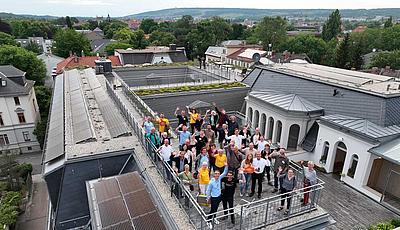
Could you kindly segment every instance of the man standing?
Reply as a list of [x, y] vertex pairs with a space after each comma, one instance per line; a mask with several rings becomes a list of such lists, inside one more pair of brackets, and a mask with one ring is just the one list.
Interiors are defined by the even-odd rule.
[[244, 158], [242, 154], [237, 150], [239, 149], [235, 146], [235, 142], [232, 140], [231, 139], [230, 145], [225, 148], [226, 153], [227, 157], [227, 160], [229, 168], [228, 168], [229, 170], [234, 172], [234, 177], [236, 180], [237, 176], [238, 170], [239, 169]]
[[191, 136], [194, 137], [195, 146], [196, 148], [197, 154], [199, 154], [202, 148], [206, 146], [206, 144], [208, 141], [207, 137], [205, 136], [205, 132], [202, 130], [201, 130], [198, 136], [194, 136], [194, 134]]
[[[188, 130], [187, 132], [187, 126], [185, 125], [181, 125], [177, 127], [175, 131], [180, 135], [178, 135], [179, 137], [179, 148], [180, 148], [184, 145], [186, 140], [191, 138], [191, 134]], [[181, 126], [181, 131], [179, 131], [179, 129]]]
[[239, 125], [235, 116], [231, 115], [229, 118], [228, 123], [228, 135], [232, 135], [234, 134], [236, 129], [240, 130], [239, 129]]
[[[168, 139], [166, 139], [165, 138], [164, 143], [158, 150], [164, 162], [168, 163], [171, 167], [172, 165], [171, 160], [171, 156], [173, 156], [174, 155], [172, 147], [169, 143]], [[168, 181], [170, 178], [170, 172], [169, 174], [168, 169], [166, 166], [166, 172]]]
[[181, 112], [182, 113], [178, 114], [177, 113], [179, 109], [179, 107], [177, 107], [174, 113], [175, 117], [176, 116], [178, 120], [178, 127], [180, 127], [179, 130], [182, 130], [183, 125], [187, 126], [188, 124], [188, 120], [189, 122], [187, 115], [186, 117], [186, 113], [185, 110], [181, 110]]
[[241, 149], [242, 147], [242, 140], [247, 138], [245, 136], [239, 135], [239, 129], [235, 129], [234, 133], [235, 134], [227, 137], [225, 138], [228, 140], [234, 141], [235, 145], [238, 149]]
[[208, 219], [212, 219], [215, 215], [213, 214], [216, 213], [218, 209], [218, 207], [221, 201], [221, 182], [222, 178], [224, 178], [228, 171], [227, 162], [224, 163], [225, 166], [222, 174], [220, 174], [220, 171], [216, 170], [213, 177], [210, 181], [208, 185], [206, 195], [207, 193], [207, 202], [211, 202], [211, 209], [209, 214]]
[[149, 134], [152, 128], [154, 128], [154, 124], [151, 122], [151, 118], [150, 116], [146, 116], [144, 119], [144, 121], [142, 125], [143, 129], [144, 127], [145, 133], [145, 134]]
[[267, 161], [263, 158], [261, 158], [261, 153], [259, 152], [256, 153], [256, 157], [257, 158], [253, 159], [253, 163], [252, 165], [254, 168], [254, 172], [252, 175], [252, 179], [251, 194], [248, 196], [252, 197], [254, 195], [255, 191], [256, 182], [258, 182], [258, 198], [261, 198], [262, 188], [262, 181], [264, 174], [264, 170], [267, 164]]
[[310, 192], [310, 186], [312, 186], [316, 184], [317, 182], [317, 177], [316, 172], [314, 168], [314, 164], [312, 161], [308, 161], [307, 167], [303, 166], [304, 163], [305, 162], [301, 161], [301, 166], [303, 167], [304, 177], [304, 182], [303, 180], [304, 186], [304, 197], [302, 200], [303, 205], [307, 205], [309, 203], [310, 193], [311, 193], [312, 199], [311, 197], [312, 201], [310, 202], [313, 202], [313, 193], [314, 192]]
[[158, 119], [156, 120], [159, 125], [159, 130], [160, 136], [163, 132], [167, 132], [168, 131], [167, 128], [168, 130], [169, 121], [166, 117], [165, 119], [164, 113], [160, 113], [160, 115]]
[[221, 109], [219, 110], [215, 102], [213, 104], [218, 115], [218, 125], [216, 126], [221, 127], [222, 127], [223, 124], [227, 124], [228, 122], [228, 117], [225, 110], [223, 109]]
[[228, 125], [224, 124], [220, 127], [219, 127], [216, 129], [218, 134], [218, 142], [220, 146], [220, 148], [223, 148], [225, 143], [225, 139], [228, 133], [227, 126]]
[[285, 153], [285, 149], [281, 148], [279, 151], [279, 152], [275, 150], [270, 156], [270, 157], [275, 159], [274, 168], [274, 189], [272, 192], [274, 193], [278, 191], [278, 178], [279, 168], [283, 169], [282, 170], [282, 174], [286, 174], [288, 169], [289, 169], [289, 160], [286, 156]]
[[[238, 182], [239, 184], [239, 180], [235, 179], [232, 171], [227, 172], [227, 177], [223, 178], [222, 181], [222, 192], [221, 190], [222, 196], [222, 200], [224, 212], [225, 216], [226, 215], [228, 214], [228, 210], [227, 212], [228, 206], [229, 204], [229, 212], [231, 215], [231, 223], [235, 225], [235, 215], [233, 210], [234, 200], [234, 196], [237, 184]], [[224, 220], [228, 217], [224, 216], [223, 218]]]
[[205, 134], [207, 138], [209, 143], [214, 144], [215, 142], [215, 133], [212, 129], [212, 127], [209, 123], [206, 127]]
[[152, 127], [150, 131], [150, 133], [145, 134], [145, 137], [149, 139], [152, 144], [158, 149], [160, 147], [161, 143], [159, 135], [156, 132], [156, 131], [155, 127]]

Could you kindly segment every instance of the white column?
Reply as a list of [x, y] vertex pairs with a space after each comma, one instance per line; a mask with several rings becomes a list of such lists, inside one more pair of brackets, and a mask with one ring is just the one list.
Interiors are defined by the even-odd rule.
[[282, 121], [282, 126], [281, 141], [280, 143], [281, 147], [286, 148], [287, 148], [288, 139], [289, 135], [289, 127], [286, 121], [282, 120], [281, 123]]

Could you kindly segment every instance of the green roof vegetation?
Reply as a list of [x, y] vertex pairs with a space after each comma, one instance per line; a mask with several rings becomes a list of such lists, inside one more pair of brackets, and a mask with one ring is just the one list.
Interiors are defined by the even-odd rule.
[[245, 85], [239, 82], [233, 82], [229, 83], [224, 83], [208, 84], [189, 86], [171, 87], [167, 88], [149, 89], [144, 89], [135, 91], [135, 93], [139, 96], [144, 96], [156, 94], [173, 93], [177, 92], [196, 91], [212, 89], [230, 88], [239, 87], [245, 87]]

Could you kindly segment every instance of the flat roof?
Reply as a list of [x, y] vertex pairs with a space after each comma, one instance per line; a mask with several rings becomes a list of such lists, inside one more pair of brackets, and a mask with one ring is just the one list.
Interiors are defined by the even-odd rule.
[[66, 161], [77, 158], [91, 156], [96, 154], [116, 152], [120, 150], [124, 150], [133, 149], [135, 145], [135, 139], [132, 137], [130, 128], [112, 99], [106, 91], [106, 79], [104, 75], [96, 75], [93, 69], [90, 68], [82, 70], [72, 70], [66, 71], [61, 75], [57, 76], [55, 80], [55, 90], [53, 95], [48, 134], [46, 141], [46, 145], [44, 159], [44, 163], [48, 163], [50, 168], [50, 161], [54, 160], [62, 156]]
[[161, 217], [158, 212], [138, 172], [134, 172], [116, 176], [97, 179], [86, 182], [88, 198], [91, 216], [92, 228], [96, 230], [105, 229], [119, 229], [162, 230], [166, 229]]
[[145, 53], [158, 53], [177, 52], [181, 52], [185, 49], [182, 47], [176, 47], [176, 49], [175, 50], [171, 50], [169, 47], [165, 46], [150, 46], [144, 49], [130, 49], [132, 48], [124, 49], [118, 49], [114, 50], [117, 51], [119, 53], [126, 54]]
[[269, 66], [262, 66], [261, 68], [280, 72], [311, 80], [348, 88], [370, 94], [387, 97], [400, 96], [400, 80], [393, 77], [360, 72], [314, 64], [286, 63], [282, 63]]

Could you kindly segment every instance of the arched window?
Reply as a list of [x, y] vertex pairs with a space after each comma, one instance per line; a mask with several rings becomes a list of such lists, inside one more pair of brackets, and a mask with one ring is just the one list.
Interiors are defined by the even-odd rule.
[[260, 131], [263, 135], [265, 134], [266, 122], [266, 115], [263, 113], [261, 116], [260, 127]]
[[253, 119], [252, 121], [253, 117], [253, 109], [250, 107], [248, 107], [247, 118], [250, 123], [252, 123]]
[[274, 127], [274, 119], [273, 117], [269, 117], [268, 122], [268, 132], [267, 139], [272, 139]]
[[276, 123], [276, 138], [275, 142], [278, 143], [282, 142], [281, 141], [282, 125], [282, 123], [279, 119]]
[[352, 157], [351, 164], [349, 169], [347, 173], [348, 176], [352, 178], [354, 178], [354, 177], [358, 163], [358, 159], [359, 159], [357, 155], [355, 153]]
[[323, 147], [322, 156], [321, 154], [320, 163], [322, 164], [326, 164], [327, 159], [329, 151], [329, 142], [325, 141]]
[[259, 126], [259, 121], [260, 115], [258, 110], [255, 110], [254, 126], [254, 128], [255, 128]]
[[292, 124], [289, 129], [289, 133], [288, 140], [287, 149], [290, 150], [297, 150], [298, 140], [299, 139], [300, 127], [298, 124]]

